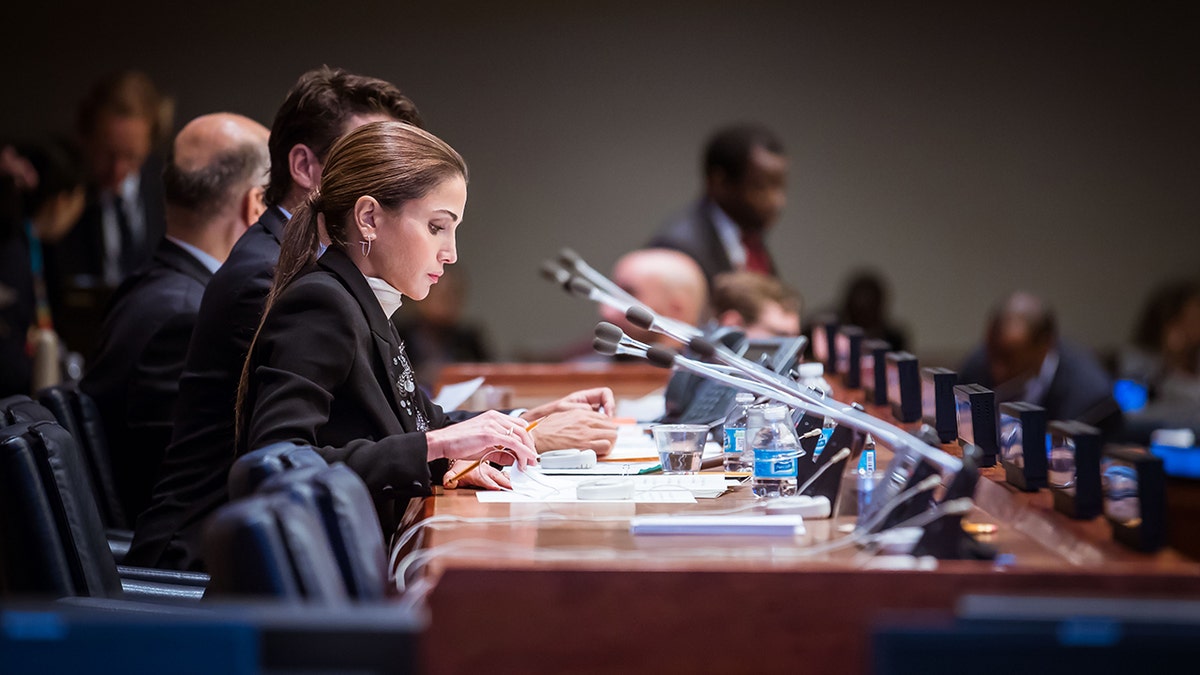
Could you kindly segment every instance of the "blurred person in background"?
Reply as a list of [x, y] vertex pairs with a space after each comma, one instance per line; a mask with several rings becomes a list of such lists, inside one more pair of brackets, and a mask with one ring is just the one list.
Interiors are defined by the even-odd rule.
[[[6, 148], [3, 179], [7, 214], [0, 226], [0, 396], [32, 393], [37, 389], [57, 383], [61, 376], [60, 362], [63, 357], [56, 334], [47, 288], [43, 246], [60, 241], [74, 226], [84, 207], [84, 180], [79, 153], [73, 145], [63, 139]], [[38, 345], [43, 345], [42, 366], [35, 378], [34, 359]]]
[[800, 335], [801, 328], [800, 319], [802, 300], [799, 294], [786, 286], [776, 278], [756, 272], [743, 271], [719, 274], [714, 280], [712, 302], [717, 325], [741, 328], [748, 338], [791, 337]]

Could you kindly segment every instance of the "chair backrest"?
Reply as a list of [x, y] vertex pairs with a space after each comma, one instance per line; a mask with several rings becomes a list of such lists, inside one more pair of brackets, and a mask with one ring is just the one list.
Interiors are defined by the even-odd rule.
[[42, 421], [52, 421], [57, 422], [57, 418], [44, 406], [25, 395], [15, 395], [0, 399], [0, 426], [7, 426], [15, 424]]
[[236, 500], [253, 494], [266, 479], [283, 472], [304, 467], [327, 467], [327, 463], [318, 453], [309, 446], [298, 445], [288, 442], [278, 442], [245, 454], [237, 458], [231, 467], [227, 481], [227, 486], [230, 500]]
[[76, 443], [85, 462], [102, 520], [106, 527], [129, 529], [130, 523], [120, 502], [112, 473], [112, 463], [101, 418], [93, 399], [72, 383], [45, 388], [38, 393], [39, 401], [54, 414], [60, 424], [76, 439]]
[[316, 514], [324, 527], [348, 593], [358, 601], [376, 601], [385, 598], [387, 583], [387, 562], [382, 530], [369, 490], [360, 477], [346, 465], [339, 463], [332, 466], [300, 468], [275, 475], [263, 482], [259, 489], [261, 494], [282, 494]]
[[0, 517], [4, 524], [4, 555], [6, 583], [11, 591], [39, 594], [118, 597], [122, 595], [120, 579], [96, 508], [89, 481], [72, 437], [57, 423], [44, 421], [12, 425], [0, 431], [0, 444], [3, 448], [2, 477], [4, 513]]
[[222, 506], [208, 522], [204, 534], [205, 560], [211, 576], [206, 596], [265, 596], [286, 600], [328, 604], [345, 604], [349, 598], [323, 526], [309, 509], [281, 494], [262, 494], [248, 497]]

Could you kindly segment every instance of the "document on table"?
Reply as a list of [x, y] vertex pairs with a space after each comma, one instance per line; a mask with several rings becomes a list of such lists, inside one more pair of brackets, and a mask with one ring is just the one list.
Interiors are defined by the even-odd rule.
[[440, 406], [446, 412], [455, 411], [475, 393], [484, 382], [484, 377], [477, 377], [467, 381], [444, 385], [438, 393], [433, 402]]
[[[585, 500], [589, 502], [601, 501], [647, 503], [695, 503], [697, 498], [714, 498], [726, 490], [725, 476], [719, 473], [707, 474], [629, 476], [634, 483], [634, 495], [632, 500]], [[586, 501], [577, 499], [575, 488], [578, 484], [591, 478], [587, 476], [549, 476], [536, 469], [510, 472], [513, 485], [513, 491], [481, 491], [476, 493], [479, 502], [494, 503], [537, 502], [554, 503]]]

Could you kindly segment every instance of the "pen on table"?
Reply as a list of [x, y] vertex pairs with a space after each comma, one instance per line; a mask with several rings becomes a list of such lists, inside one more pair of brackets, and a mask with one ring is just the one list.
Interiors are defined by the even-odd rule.
[[[476, 469], [484, 461], [482, 457], [481, 458], [471, 463], [468, 467], [449, 478], [447, 482], [456, 485], [459, 479], [468, 473]], [[536, 427], [544, 417], [529, 423], [525, 428], [526, 433], [527, 432], [531, 431]]]

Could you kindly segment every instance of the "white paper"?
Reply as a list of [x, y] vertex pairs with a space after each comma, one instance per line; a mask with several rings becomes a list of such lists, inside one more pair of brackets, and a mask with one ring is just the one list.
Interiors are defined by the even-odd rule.
[[637, 399], [617, 399], [616, 417], [636, 419], [640, 422], [647, 422], [661, 418], [665, 413], [665, 397], [662, 391], [657, 391]]
[[[692, 482], [701, 487], [700, 481], [676, 480], [696, 478], [693, 476], [631, 476], [635, 486], [634, 495], [631, 500], [578, 500], [575, 487], [583, 481], [591, 480], [591, 476], [548, 476], [539, 469], [527, 468], [521, 471], [513, 471], [509, 473], [513, 487], [513, 491], [481, 491], [476, 493], [479, 501], [487, 503], [538, 502], [546, 503], [579, 502], [591, 503], [609, 501], [622, 503], [696, 503], [690, 486]], [[719, 479], [723, 490], [723, 474], [711, 474]], [[707, 482], [702, 487], [710, 487]]]
[[[648, 461], [657, 462], [659, 458], [656, 443], [650, 434], [645, 433], [646, 425], [621, 425], [618, 429], [618, 435], [612, 451], [607, 455], [600, 458], [600, 462], [625, 462]], [[710, 439], [705, 446], [703, 458], [708, 459], [716, 457], [723, 453], [723, 446]]]
[[433, 401], [446, 412], [454, 411], [475, 393], [484, 382], [485, 378], [481, 376], [462, 382], [444, 385]]

